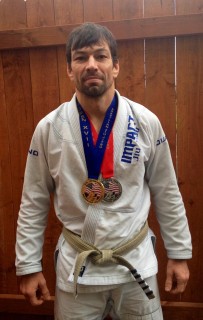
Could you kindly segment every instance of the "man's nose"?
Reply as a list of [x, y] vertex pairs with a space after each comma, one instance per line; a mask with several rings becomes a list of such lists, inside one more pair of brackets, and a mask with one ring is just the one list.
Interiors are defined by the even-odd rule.
[[90, 70], [93, 69], [97, 69], [97, 62], [93, 56], [90, 56], [87, 62], [87, 64], [86, 68]]

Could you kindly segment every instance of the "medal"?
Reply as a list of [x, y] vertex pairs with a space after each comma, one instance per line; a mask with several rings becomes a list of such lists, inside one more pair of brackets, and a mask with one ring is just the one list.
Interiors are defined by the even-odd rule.
[[91, 203], [91, 204], [100, 202], [104, 197], [105, 192], [103, 184], [98, 180], [94, 179], [87, 179], [82, 186], [81, 192], [83, 197], [86, 201], [86, 202]]
[[114, 178], [109, 178], [107, 179], [103, 179], [102, 181], [103, 187], [104, 185], [105, 192], [104, 196], [103, 201], [108, 202], [113, 202], [120, 198], [120, 197], [122, 193], [122, 187], [118, 180], [117, 180]]
[[[117, 113], [118, 101], [116, 93], [109, 107], [106, 112], [99, 134], [95, 146], [93, 140], [91, 127], [91, 123], [88, 117], [77, 100], [76, 100], [79, 116], [82, 139], [85, 158], [87, 168], [88, 178], [82, 186], [81, 192], [84, 199], [90, 204], [97, 203], [103, 200], [105, 193], [104, 185], [98, 180], [101, 170], [102, 164], [104, 157], [109, 138], [113, 134], [111, 133], [115, 118]], [[105, 178], [111, 177], [114, 174], [110, 168], [110, 175], [106, 176], [105, 174]], [[111, 155], [113, 159], [113, 152], [111, 149]], [[118, 191], [114, 194], [118, 195]], [[112, 197], [116, 198], [113, 194]], [[113, 162], [112, 160], [112, 166]]]

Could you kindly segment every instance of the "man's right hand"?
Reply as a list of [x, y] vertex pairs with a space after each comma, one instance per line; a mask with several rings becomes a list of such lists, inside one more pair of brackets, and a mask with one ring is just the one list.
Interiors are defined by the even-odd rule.
[[46, 281], [44, 277], [42, 272], [36, 272], [38, 273], [34, 273], [26, 275], [21, 276], [20, 287], [20, 291], [31, 304], [31, 305], [36, 306], [40, 305], [46, 300], [50, 300], [50, 294], [46, 284]]

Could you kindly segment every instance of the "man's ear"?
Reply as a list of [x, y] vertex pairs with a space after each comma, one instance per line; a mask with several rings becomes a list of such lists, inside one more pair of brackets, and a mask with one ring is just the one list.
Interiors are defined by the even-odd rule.
[[67, 64], [67, 73], [71, 81], [73, 81], [73, 76], [72, 69], [70, 64]]
[[113, 75], [114, 79], [116, 79], [119, 73], [120, 68], [119, 67], [119, 61], [118, 60], [114, 62], [113, 69]]

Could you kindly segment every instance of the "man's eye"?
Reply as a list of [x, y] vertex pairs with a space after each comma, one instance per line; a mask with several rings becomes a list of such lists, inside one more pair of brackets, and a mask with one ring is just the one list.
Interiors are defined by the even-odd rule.
[[95, 58], [98, 60], [103, 60], [107, 58], [106, 55], [102, 54], [99, 55]]
[[82, 61], [80, 62], [85, 61], [86, 58], [83, 56], [79, 56], [74, 59], [77, 61]]

